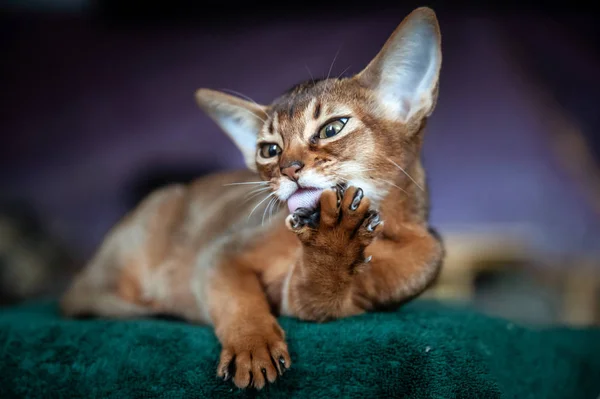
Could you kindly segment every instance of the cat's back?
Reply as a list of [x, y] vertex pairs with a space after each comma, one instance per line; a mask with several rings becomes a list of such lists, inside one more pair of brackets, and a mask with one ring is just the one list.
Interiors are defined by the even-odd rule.
[[256, 173], [246, 170], [234, 170], [210, 174], [199, 178], [187, 184], [171, 184], [156, 190], [147, 196], [130, 215], [131, 221], [125, 220], [123, 224], [143, 224], [148, 233], [155, 236], [161, 235], [158, 230], [169, 230], [173, 232], [174, 238], [187, 244], [197, 246], [210, 241], [235, 230], [253, 229], [265, 225], [276, 212], [278, 205], [273, 198], [266, 182], [262, 181]]
[[182, 183], [169, 184], [155, 190], [149, 194], [108, 232], [103, 242], [90, 263], [110, 263], [120, 268], [123, 259], [136, 259], [135, 263], [144, 265], [151, 268], [157, 267], [167, 258], [178, 257], [182, 254], [194, 254], [216, 244], [222, 245], [226, 243], [238, 244], [258, 236], [263, 232], [269, 229], [272, 223], [282, 218], [286, 212], [279, 212], [282, 204], [276, 201], [266, 182], [261, 181], [258, 175], [250, 171], [238, 170], [209, 174], [186, 184]]
[[281, 206], [268, 186], [268, 182], [262, 181], [256, 173], [244, 170], [238, 171], [227, 171], [205, 176], [194, 181], [187, 186], [187, 199], [184, 224], [190, 227], [192, 235], [197, 234], [202, 242], [224, 235], [265, 227], [278, 212]]
[[269, 202], [265, 200], [268, 190], [255, 173], [244, 170], [208, 174], [189, 183], [172, 183], [154, 190], [144, 198], [107, 233], [104, 240], [89, 263], [90, 266], [107, 263], [120, 270], [124, 259], [136, 259], [134, 263], [153, 268], [161, 264], [163, 260], [175, 254], [196, 252], [225, 236], [232, 235], [236, 232], [246, 232], [250, 234], [269, 220], [266, 207]]

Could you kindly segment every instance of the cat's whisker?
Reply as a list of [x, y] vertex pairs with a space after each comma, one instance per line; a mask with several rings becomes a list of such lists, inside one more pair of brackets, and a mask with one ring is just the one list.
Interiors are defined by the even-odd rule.
[[257, 190], [256, 189], [246, 194], [247, 199], [246, 197], [245, 200], [241, 203], [245, 203], [250, 200], [270, 189], [269, 187], [264, 187]]
[[271, 212], [269, 218], [270, 220], [273, 216], [273, 213], [275, 213], [275, 215], [279, 212], [280, 208], [282, 202], [277, 198], [275, 198], [274, 206], [271, 208]]
[[270, 187], [260, 186], [262, 187], [256, 187], [249, 191], [246, 195], [249, 195], [254, 193], [259, 192], [265, 191], [270, 189]]
[[308, 72], [310, 77], [313, 84], [314, 86], [315, 82], [314, 77], [307, 64], [305, 62], [305, 67], [307, 71]]
[[262, 193], [257, 193], [253, 195], [248, 198], [247, 198], [241, 203], [244, 204], [251, 200], [255, 198], [260, 194]]
[[357, 173], [361, 173], [371, 171], [377, 170], [374, 168], [367, 168], [365, 169], [357, 169], [359, 170], [352, 169], [351, 172]]
[[331, 64], [327, 75], [326, 80], [329, 79], [332, 69], [339, 54], [340, 50], [341, 49], [338, 49], [335, 55]]
[[386, 159], [393, 164], [405, 174], [417, 187], [423, 191], [424, 191], [423, 187], [421, 187], [409, 173], [399, 165], [395, 162], [389, 158]]
[[270, 183], [266, 181], [254, 181], [252, 182], [237, 182], [225, 184], [222, 186], [246, 185], [266, 185]]
[[260, 194], [271, 189], [269, 182], [263, 181], [256, 181], [252, 182], [237, 182], [225, 184], [222, 186], [240, 186], [253, 185], [259, 187], [254, 187], [244, 195], [244, 199], [242, 203], [243, 204]]
[[272, 192], [259, 202], [251, 211], [248, 216], [248, 220], [249, 220], [254, 211], [263, 203], [270, 198], [270, 197], [276, 195], [274, 194], [276, 193]]
[[230, 89], [225, 88], [221, 88], [220, 90], [234, 94], [246, 99], [257, 105], [262, 112], [267, 118], [268, 120], [269, 115], [262, 109], [263, 107], [250, 97], [240, 92]]
[[272, 206], [275, 199], [276, 198], [272, 198], [268, 203], [263, 214], [263, 219], [262, 223], [264, 226], [264, 220], [266, 216], [268, 222], [270, 218], [268, 215], [271, 207]]
[[267, 214], [268, 212], [267, 222], [271, 220], [274, 215], [274, 213], [276, 214], [278, 213], [280, 209], [281, 202], [277, 197], [273, 197], [275, 198], [272, 198], [267, 207]]
[[266, 215], [275, 198], [271, 198], [267, 204], [263, 212], [262, 220], [261, 222], [261, 226], [264, 226], [264, 223]]
[[396, 188], [397, 188], [406, 194], [409, 195], [409, 193], [407, 191], [393, 183], [382, 179], [376, 179], [376, 181], [380, 181], [379, 182], [388, 184]]
[[[348, 168], [345, 170], [343, 170], [343, 173], [348, 174], [358, 174], [356, 175], [363, 173], [376, 170], [376, 168]], [[333, 172], [336, 179], [340, 180], [344, 180], [346, 183], [349, 179], [345, 178], [339, 174], [341, 170], [335, 170], [337, 171]], [[364, 176], [354, 176], [357, 177], [364, 177]], [[370, 176], [366, 176], [368, 178], [370, 178]]]
[[337, 79], [340, 79], [341, 78], [343, 74], [347, 72], [351, 66], [350, 64], [349, 66], [344, 69], [338, 76]]
[[[325, 80], [327, 81], [330, 77], [333, 67], [338, 56], [340, 51], [340, 49], [338, 49], [334, 57], [329, 69], [327, 76]], [[326, 88], [325, 87], [325, 92], [328, 92], [332, 83], [330, 82], [328, 82]]]

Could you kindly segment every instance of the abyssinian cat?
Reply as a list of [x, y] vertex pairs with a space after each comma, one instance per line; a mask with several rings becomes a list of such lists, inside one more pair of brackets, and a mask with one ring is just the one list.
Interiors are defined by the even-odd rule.
[[[88, 315], [121, 318], [166, 314], [213, 326], [222, 348], [217, 374], [241, 388], [252, 387], [259, 389], [278, 378], [291, 364], [284, 333], [275, 316], [282, 314], [321, 322], [400, 304], [422, 293], [438, 275], [444, 252], [441, 242], [428, 224], [428, 197], [425, 174], [420, 158], [424, 127], [436, 104], [441, 63], [441, 38], [436, 14], [429, 8], [418, 8], [405, 18], [376, 56], [359, 74], [349, 78], [335, 78], [298, 84], [267, 107], [207, 88], [196, 91], [197, 103], [235, 143], [244, 156], [249, 171], [229, 172], [207, 176], [187, 185], [173, 184], [154, 191], [108, 233], [93, 259], [77, 277], [60, 302], [66, 316]], [[273, 213], [273, 203], [287, 203], [287, 209]]]

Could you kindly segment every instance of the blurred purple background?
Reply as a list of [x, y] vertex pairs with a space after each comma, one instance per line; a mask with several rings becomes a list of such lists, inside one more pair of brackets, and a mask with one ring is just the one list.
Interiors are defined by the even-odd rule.
[[[135, 187], [149, 172], [174, 169], [204, 172], [242, 167], [242, 159], [232, 144], [196, 106], [193, 95], [196, 88], [232, 89], [266, 103], [297, 82], [326, 74], [339, 50], [331, 75], [356, 73], [375, 55], [394, 28], [413, 7], [407, 5], [399, 8], [349, 13], [330, 11], [294, 15], [283, 11], [270, 18], [214, 18], [208, 15], [179, 23], [175, 16], [165, 21], [111, 13], [91, 14], [91, 9], [44, 12], [5, 12], [2, 18], [2, 110], [0, 146], [0, 184], [2, 196], [30, 201], [51, 224], [53, 230], [81, 257], [88, 257], [110, 227], [131, 207]], [[442, 28], [444, 56], [439, 103], [429, 124], [424, 155], [432, 194], [431, 223], [442, 231], [521, 229], [540, 247], [558, 254], [600, 251], [600, 213], [590, 180], [598, 178], [596, 166], [585, 168], [585, 180], [563, 163], [580, 160], [580, 155], [566, 159], [555, 137], [583, 136], [590, 154], [598, 154], [598, 107], [596, 98], [600, 85], [597, 16], [590, 14], [550, 14], [539, 11], [435, 8]], [[560, 113], [570, 120], [570, 129], [555, 122]]]

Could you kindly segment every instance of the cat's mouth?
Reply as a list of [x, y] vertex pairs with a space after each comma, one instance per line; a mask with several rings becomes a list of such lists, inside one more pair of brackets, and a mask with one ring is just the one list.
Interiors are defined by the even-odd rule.
[[288, 198], [287, 203], [290, 213], [294, 213], [297, 209], [302, 207], [307, 208], [315, 208], [319, 201], [321, 194], [324, 190], [319, 188], [304, 187], [306, 188], [299, 188]]

